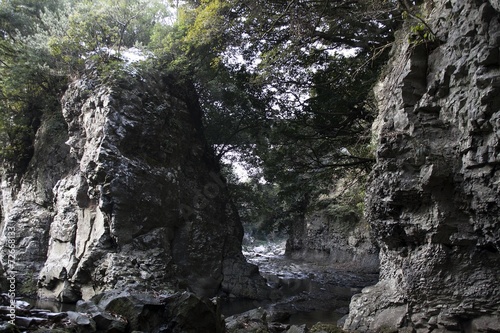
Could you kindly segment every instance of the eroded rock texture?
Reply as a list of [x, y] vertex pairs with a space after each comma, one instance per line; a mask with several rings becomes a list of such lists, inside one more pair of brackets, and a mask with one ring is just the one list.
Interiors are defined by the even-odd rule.
[[500, 330], [500, 142], [500, 69], [499, 65], [500, 23], [499, 4], [472, 0], [456, 1], [442, 1], [429, 2], [423, 11], [429, 13], [425, 19], [438, 36], [436, 42], [408, 43], [408, 34], [400, 34], [388, 71], [377, 89], [380, 113], [374, 128], [378, 138], [377, 162], [372, 175], [367, 198], [368, 216], [380, 247], [381, 270], [379, 283], [353, 298], [345, 328], [360, 331], [475, 332], [496, 332]]
[[313, 260], [330, 263], [334, 268], [352, 271], [377, 273], [379, 268], [378, 249], [372, 236], [370, 225], [363, 216], [363, 210], [360, 206], [364, 191], [364, 181], [359, 181], [360, 175], [353, 176], [349, 174], [333, 181], [332, 189], [328, 195], [307, 203], [301, 207], [305, 213], [294, 216], [288, 230], [288, 237], [286, 245], [286, 255], [298, 259]]
[[293, 222], [287, 243], [286, 254], [293, 258], [311, 260], [318, 260], [331, 263], [336, 268], [353, 271], [378, 272], [379, 267], [378, 250], [370, 233], [370, 227], [365, 221], [361, 221], [357, 215], [350, 211], [336, 212], [332, 214], [325, 210], [316, 210]]
[[[247, 264], [241, 253], [242, 228], [237, 214], [230, 203], [225, 183], [218, 174], [218, 167], [202, 135], [201, 114], [193, 88], [173, 78], [145, 72], [123, 73], [102, 83], [95, 71], [71, 83], [63, 98], [63, 117], [47, 116], [37, 134], [35, 155], [18, 188], [5, 174], [2, 186], [2, 245], [6, 244], [8, 226], [15, 228], [18, 280], [26, 285], [37, 281], [38, 295], [66, 301], [86, 299], [103, 290], [130, 288], [142, 290], [189, 289], [203, 295], [213, 295], [222, 290], [236, 295], [257, 298], [266, 296], [266, 285], [255, 266]], [[5, 246], [1, 262], [7, 265]]]

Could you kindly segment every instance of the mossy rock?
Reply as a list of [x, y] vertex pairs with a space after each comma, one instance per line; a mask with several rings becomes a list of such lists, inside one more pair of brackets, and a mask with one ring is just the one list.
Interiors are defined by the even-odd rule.
[[34, 274], [30, 272], [30, 274], [25, 275], [24, 280], [20, 281], [18, 289], [19, 293], [20, 296], [29, 297], [33, 297], [37, 295], [37, 280]]
[[318, 323], [314, 325], [313, 325], [310, 330], [309, 332], [312, 333], [343, 333], [347, 332], [345, 331], [336, 325], [334, 324]]

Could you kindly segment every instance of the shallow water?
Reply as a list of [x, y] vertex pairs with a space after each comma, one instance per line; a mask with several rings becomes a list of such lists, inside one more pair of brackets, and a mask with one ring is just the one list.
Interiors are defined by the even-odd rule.
[[294, 325], [299, 325], [306, 324], [310, 327], [319, 322], [330, 324], [336, 324], [338, 320], [339, 320], [345, 315], [340, 313], [339, 313], [334, 310], [316, 310], [309, 312], [299, 312], [292, 314], [288, 320], [283, 323]]
[[22, 299], [25, 301], [31, 304], [32, 307], [36, 309], [48, 310], [56, 313], [70, 311], [75, 311], [76, 308], [76, 304], [61, 303], [57, 301], [53, 300], [43, 299]]
[[227, 316], [244, 312], [261, 306], [272, 312], [277, 312], [290, 314], [282, 323], [299, 325], [304, 324], [311, 326], [317, 322], [330, 323], [335, 323], [347, 313], [351, 297], [360, 292], [363, 287], [375, 284], [378, 279], [378, 275], [358, 272], [353, 272], [343, 269], [337, 269], [330, 263], [311, 260], [297, 260], [288, 258], [284, 255], [285, 241], [272, 243], [246, 244], [243, 252], [248, 261], [258, 266], [260, 272], [267, 280], [270, 286], [281, 292], [282, 297], [274, 302], [258, 302], [250, 300], [234, 299], [227, 301], [222, 306], [222, 312]]

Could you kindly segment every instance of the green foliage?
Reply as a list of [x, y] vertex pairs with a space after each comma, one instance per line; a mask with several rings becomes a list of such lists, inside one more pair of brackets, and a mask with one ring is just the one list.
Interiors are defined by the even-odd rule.
[[153, 27], [166, 17], [167, 13], [162, 1], [100, 0], [87, 0], [83, 1], [61, 0], [38, 1], [30, 0], [5, 0], [0, 3], [0, 138], [1, 147], [0, 158], [18, 172], [22, 172], [31, 158], [34, 137], [43, 114], [60, 111], [59, 101], [70, 78], [79, 75], [84, 69], [84, 61], [92, 60], [103, 73], [103, 77], [111, 77], [111, 73], [120, 74], [123, 67], [113, 53], [119, 55], [120, 48], [149, 43]]
[[410, 30], [409, 43], [415, 46], [422, 44], [432, 43], [436, 40], [436, 36], [434, 32], [424, 19], [424, 15], [422, 13], [422, 5], [411, 5], [405, 1], [400, 1], [404, 9], [401, 13], [403, 20], [410, 21]]
[[[33, 140], [42, 114], [57, 107], [59, 98], [65, 82], [61, 77], [51, 72], [52, 59], [41, 35], [37, 38], [32, 37], [42, 30], [43, 14], [39, 2], [3, 1], [0, 5], [0, 16], [6, 16], [12, 18], [2, 22], [2, 47], [0, 51], [0, 138], [1, 146], [0, 157], [9, 163], [16, 172], [22, 172], [31, 157]], [[55, 1], [46, 3], [54, 5]]]
[[426, 25], [422, 23], [417, 24], [410, 27], [411, 34], [409, 37], [409, 42], [414, 45], [417, 45], [425, 43], [434, 42], [436, 38], [434, 34]]
[[331, 192], [326, 195], [321, 196], [315, 204], [317, 208], [322, 209], [333, 219], [341, 221], [359, 221], [363, 220], [364, 210], [365, 189], [367, 178], [367, 172], [361, 171], [350, 170], [342, 177], [331, 182], [334, 184]]
[[150, 1], [142, 0], [138, 1], [124, 0], [115, 1], [107, 0], [87, 0], [78, 2], [73, 6], [68, 6], [61, 8], [60, 15], [64, 22], [62, 34], [52, 34], [49, 43], [53, 56], [61, 58], [65, 62], [69, 64], [71, 68], [82, 64], [84, 59], [91, 56], [97, 57], [99, 61], [106, 62], [115, 53], [119, 53], [122, 48], [148, 44], [154, 28], [164, 17], [168, 15], [160, 0], [156, 1]]
[[216, 76], [217, 71], [223, 66], [220, 61], [220, 55], [225, 49], [227, 36], [224, 32], [227, 27], [227, 21], [224, 13], [228, 10], [229, 2], [217, 0], [194, 3], [186, 2], [181, 6], [177, 8], [177, 20], [172, 26], [159, 24], [154, 27], [150, 47], [157, 56], [162, 59], [166, 68], [177, 73], [181, 73], [204, 85]]
[[296, 110], [294, 116], [274, 121], [269, 138], [269, 142], [258, 147], [265, 165], [267, 180], [285, 183], [295, 182], [303, 190], [309, 189], [318, 195], [328, 190], [334, 173], [340, 174], [344, 168], [369, 169], [373, 159], [368, 149], [371, 138], [370, 133], [371, 124], [375, 116], [375, 110], [369, 99], [368, 94], [377, 76], [377, 68], [360, 66], [366, 59], [360, 56], [352, 58], [336, 56], [328, 58], [328, 63], [323, 71], [319, 71], [312, 76], [312, 85], [310, 97], [303, 102], [303, 108]]
[[221, 33], [227, 28], [226, 24], [228, 23], [224, 14], [229, 10], [229, 1], [213, 0], [211, 1], [202, 1], [201, 5], [195, 9], [195, 18], [190, 27], [185, 38], [185, 42], [191, 48], [197, 50], [208, 48], [208, 51], [216, 54], [222, 52], [225, 45], [225, 34]]
[[[287, 224], [282, 219], [279, 208], [283, 203], [279, 201], [277, 194], [278, 189], [276, 185], [270, 184], [263, 184], [256, 181], [232, 184], [231, 183], [230, 190], [233, 198], [237, 206], [242, 222], [253, 236], [264, 238], [271, 233], [280, 234], [284, 234]], [[282, 206], [281, 212], [286, 210]]]
[[[253, 220], [257, 226], [285, 225], [288, 217], [303, 214], [308, 202], [313, 202], [330, 191], [335, 178], [341, 177], [349, 168], [364, 174], [372, 165], [370, 126], [376, 115], [370, 91], [386, 58], [385, 46], [392, 41], [392, 33], [399, 23], [392, 18], [398, 10], [393, 2], [340, 1], [286, 1], [207, 0], [186, 2], [178, 10], [178, 19], [174, 26], [156, 26], [151, 45], [168, 70], [184, 73], [195, 82], [204, 112], [205, 134], [214, 147], [219, 158], [235, 153], [250, 166], [260, 169], [270, 188], [252, 183], [235, 186], [233, 191], [240, 200], [240, 210], [245, 220]], [[351, 51], [349, 55], [342, 54], [346, 49]]]
[[309, 203], [330, 192], [332, 184], [351, 169], [359, 173], [367, 172], [373, 161], [369, 148], [370, 140], [369, 130], [376, 113], [369, 93], [385, 60], [384, 46], [392, 41], [392, 33], [399, 23], [394, 20], [396, 9], [392, 1], [357, 1], [203, 0], [175, 2], [176, 20], [172, 22], [172, 11], [160, 0], [51, 0], [42, 2], [33, 0], [1, 0], [0, 5], [0, 135], [3, 157], [25, 166], [31, 154], [33, 140], [42, 115], [60, 108], [59, 101], [68, 80], [81, 74], [90, 63], [102, 73], [101, 79], [108, 84], [118, 84], [134, 69], [125, 67], [119, 56], [124, 48], [136, 46], [152, 51], [155, 59], [149, 62], [164, 71], [171, 71], [195, 84], [204, 113], [205, 134], [220, 160], [235, 153], [253, 167], [268, 181], [265, 185], [255, 180], [235, 186], [235, 192], [240, 199], [243, 220], [255, 221], [260, 229], [284, 229], [289, 220], [303, 213]]

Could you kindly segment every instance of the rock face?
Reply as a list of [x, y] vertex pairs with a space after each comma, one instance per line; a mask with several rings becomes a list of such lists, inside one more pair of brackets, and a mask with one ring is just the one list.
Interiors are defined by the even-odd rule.
[[8, 263], [5, 245], [9, 240], [8, 230], [14, 230], [18, 283], [38, 287], [38, 295], [68, 302], [89, 298], [97, 293], [112, 289], [133, 288], [141, 290], [189, 289], [199, 294], [210, 296], [222, 290], [240, 296], [259, 298], [267, 296], [266, 283], [259, 275], [256, 267], [247, 263], [241, 253], [243, 231], [237, 214], [230, 202], [225, 183], [218, 174], [218, 167], [203, 137], [200, 110], [194, 88], [173, 78], [143, 71], [131, 73], [121, 72], [106, 78], [100, 77], [94, 69], [70, 85], [62, 100], [62, 118], [59, 111], [45, 117], [37, 134], [34, 156], [30, 165], [16, 187], [5, 171], [2, 184], [2, 261], [4, 268]]
[[297, 220], [292, 227], [287, 243], [286, 254], [293, 258], [302, 259], [327, 261], [336, 267], [355, 271], [378, 272], [379, 265], [378, 252], [370, 233], [370, 229], [367, 223], [363, 221], [353, 212], [337, 212], [333, 215], [325, 210], [317, 210], [305, 216], [304, 220]]
[[427, 3], [425, 20], [436, 34], [436, 42], [413, 38], [414, 43], [408, 43], [408, 34], [401, 33], [386, 75], [377, 88], [380, 113], [374, 129], [378, 139], [377, 162], [372, 174], [367, 196], [367, 215], [380, 247], [381, 270], [379, 283], [353, 298], [344, 328], [359, 331], [410, 332], [487, 332], [500, 331], [500, 141], [500, 19], [498, 2], [465, 0], [461, 1], [440, 0]]
[[378, 272], [379, 266], [378, 249], [372, 236], [369, 223], [364, 219], [361, 204], [362, 204], [363, 182], [354, 181], [347, 176], [336, 181], [335, 190], [330, 193], [328, 199], [324, 199], [310, 205], [306, 214], [296, 219], [289, 230], [289, 237], [287, 241], [286, 254], [292, 258], [325, 261], [330, 263], [337, 268], [345, 269], [353, 271]]

